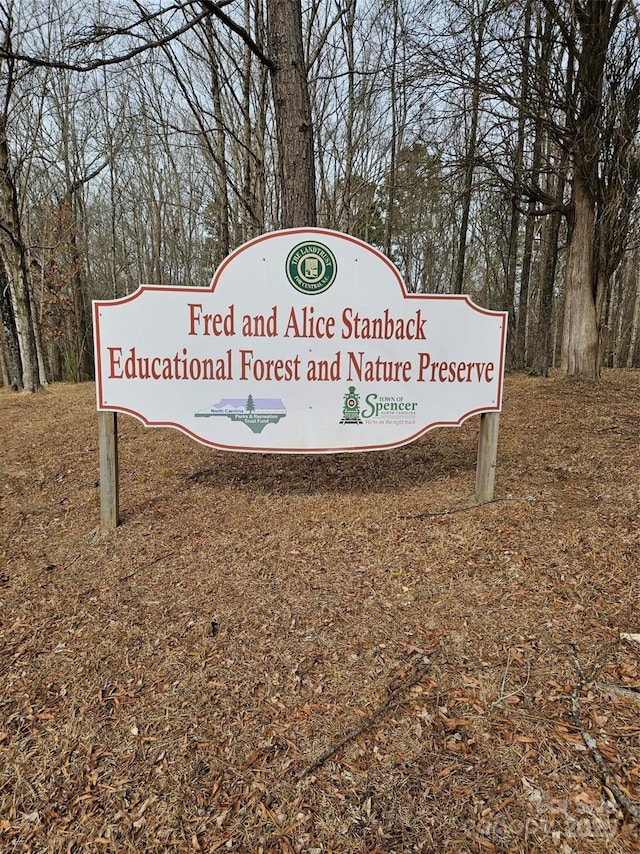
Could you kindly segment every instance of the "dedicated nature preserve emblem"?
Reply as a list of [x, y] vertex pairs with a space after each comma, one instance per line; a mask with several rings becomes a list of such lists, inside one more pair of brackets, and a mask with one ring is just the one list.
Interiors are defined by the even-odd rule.
[[286, 271], [288, 279], [295, 289], [302, 293], [312, 295], [321, 293], [329, 289], [335, 280], [337, 271], [336, 259], [333, 253], [323, 244], [313, 241], [309, 241], [296, 245], [289, 253], [286, 263]]

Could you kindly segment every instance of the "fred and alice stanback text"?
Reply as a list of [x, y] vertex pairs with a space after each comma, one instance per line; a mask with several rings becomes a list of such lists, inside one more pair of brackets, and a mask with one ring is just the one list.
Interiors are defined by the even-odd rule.
[[[190, 357], [186, 347], [170, 356], [141, 356], [132, 346], [125, 355], [122, 347], [108, 347], [108, 379], [194, 380], [301, 381], [303, 368], [299, 354], [288, 359], [258, 358], [250, 348], [241, 348], [235, 354], [229, 348], [217, 357], [203, 358]], [[491, 383], [495, 377], [495, 364], [491, 361], [434, 361], [429, 352], [418, 352], [416, 364], [412, 360], [366, 359], [363, 351], [337, 351], [331, 360], [309, 360], [304, 372], [306, 381], [338, 380], [345, 379], [351, 382], [408, 382], [415, 378], [419, 382]], [[427, 341], [426, 318], [419, 307], [409, 318], [394, 318], [386, 308], [379, 317], [365, 317], [348, 307], [343, 310], [339, 324], [334, 316], [315, 315], [313, 307], [291, 308], [281, 336], [287, 339], [304, 339]], [[236, 335], [235, 307], [231, 305], [226, 313], [206, 314], [201, 303], [188, 303], [188, 335], [229, 339]], [[279, 336], [278, 307], [274, 306], [268, 315], [243, 315], [240, 326], [243, 338], [275, 338]]]

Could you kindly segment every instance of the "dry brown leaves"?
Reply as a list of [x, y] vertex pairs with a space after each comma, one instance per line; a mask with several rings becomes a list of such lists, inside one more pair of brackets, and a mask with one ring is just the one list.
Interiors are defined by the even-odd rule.
[[[639, 634], [640, 416], [638, 372], [607, 372], [598, 384], [509, 376], [502, 419], [495, 504], [467, 509], [473, 492], [478, 423], [474, 418], [458, 430], [436, 430], [410, 446], [389, 453], [312, 457], [221, 454], [196, 444], [174, 431], [145, 429], [132, 419], [120, 419], [121, 503], [123, 523], [112, 535], [98, 531], [96, 419], [92, 386], [59, 386], [28, 398], [0, 389], [0, 851], [7, 852], [386, 852], [623, 852], [640, 850], [638, 822], [616, 800], [612, 781], [636, 808], [640, 805], [640, 646], [620, 633]], [[583, 735], [593, 738], [610, 777], [597, 765]]]

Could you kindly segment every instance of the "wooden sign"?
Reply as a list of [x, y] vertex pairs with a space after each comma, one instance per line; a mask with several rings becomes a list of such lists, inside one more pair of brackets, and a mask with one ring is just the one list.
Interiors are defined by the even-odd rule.
[[199, 442], [218, 449], [248, 452], [309, 453], [352, 452], [393, 448], [412, 441], [436, 426], [457, 426], [473, 415], [497, 412], [501, 409], [507, 315], [478, 307], [467, 296], [409, 294], [395, 266], [376, 249], [346, 234], [320, 229], [296, 229], [265, 234], [240, 247], [223, 262], [208, 289], [144, 285], [126, 298], [93, 302], [97, 405], [98, 411], [130, 414], [149, 426], [174, 427]]

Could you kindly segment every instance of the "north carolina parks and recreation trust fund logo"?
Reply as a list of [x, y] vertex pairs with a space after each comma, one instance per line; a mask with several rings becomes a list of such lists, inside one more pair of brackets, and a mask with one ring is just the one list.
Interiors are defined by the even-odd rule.
[[290, 282], [295, 289], [304, 294], [311, 295], [319, 294], [329, 289], [335, 280], [337, 272], [337, 266], [335, 257], [331, 250], [323, 244], [315, 241], [306, 241], [297, 245], [289, 252], [286, 262], [286, 273]]

